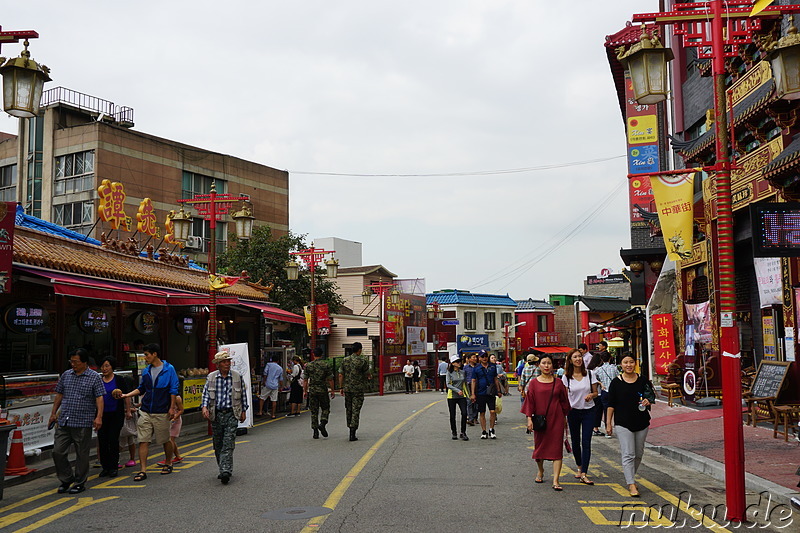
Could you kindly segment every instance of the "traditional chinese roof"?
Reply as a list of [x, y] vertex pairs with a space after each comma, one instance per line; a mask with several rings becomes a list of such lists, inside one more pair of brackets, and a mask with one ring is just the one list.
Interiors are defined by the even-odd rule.
[[[763, 168], [763, 177], [768, 180], [774, 181], [781, 175], [796, 168], [800, 163], [800, 134], [797, 134], [785, 149], [772, 161]], [[792, 183], [780, 183], [782, 187], [792, 185]]]
[[631, 306], [630, 302], [626, 299], [606, 297], [597, 297], [579, 296], [579, 300], [588, 307], [590, 311], [597, 312], [623, 312], [629, 310]]
[[437, 302], [442, 305], [465, 305], [463, 304], [478, 306], [507, 306], [516, 308], [517, 302], [507, 295], [500, 295], [473, 293], [468, 291], [454, 290], [450, 290], [426, 294], [427, 303], [430, 304]]
[[389, 278], [394, 278], [398, 276], [381, 265], [371, 265], [369, 266], [341, 267], [338, 270], [338, 275], [341, 276], [371, 275], [376, 274]]

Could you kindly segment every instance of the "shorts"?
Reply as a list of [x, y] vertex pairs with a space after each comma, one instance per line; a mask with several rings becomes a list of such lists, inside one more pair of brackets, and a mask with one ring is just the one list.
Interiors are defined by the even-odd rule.
[[477, 411], [480, 413], [485, 413], [488, 406], [490, 412], [495, 411], [496, 407], [496, 397], [492, 395], [478, 395], [476, 400], [477, 406]]
[[170, 427], [169, 433], [170, 437], [176, 438], [180, 436], [180, 434], [182, 427], [182, 416], [179, 416], [177, 419], [171, 422]]
[[278, 402], [278, 389], [274, 389], [262, 388], [259, 397], [261, 400], [265, 400], [269, 398], [273, 402]]
[[141, 411], [137, 424], [137, 437], [140, 442], [150, 442], [155, 437], [155, 444], [163, 444], [170, 440], [170, 422], [168, 413], [159, 413], [153, 414]]
[[[121, 436], [119, 439], [119, 445], [122, 447], [126, 448], [131, 445], [135, 445], [138, 444], [137, 437], [132, 435], [133, 436]], [[137, 431], [138, 433], [138, 429], [137, 427]]]

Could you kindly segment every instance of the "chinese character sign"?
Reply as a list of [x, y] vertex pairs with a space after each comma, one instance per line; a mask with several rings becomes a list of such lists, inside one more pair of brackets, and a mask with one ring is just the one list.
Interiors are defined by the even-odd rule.
[[113, 229], [117, 229], [122, 226], [126, 231], [130, 231], [130, 226], [131, 220], [125, 213], [124, 208], [124, 204], [126, 197], [123, 184], [104, 179], [98, 189], [100, 200], [100, 205], [98, 213], [101, 219], [106, 222], [110, 222]]
[[654, 343], [654, 356], [655, 372], [659, 375], [668, 375], [668, 367], [676, 358], [676, 353], [673, 326], [673, 319], [672, 314], [658, 314], [652, 316], [652, 323]]
[[136, 215], [137, 223], [137, 230], [141, 233], [152, 236], [156, 236], [158, 233], [157, 220], [155, 215], [155, 211], [150, 198], [144, 198], [140, 204], [139, 208]]
[[693, 190], [694, 172], [682, 174], [651, 176], [650, 181], [654, 196], [665, 245], [670, 259], [677, 261], [688, 259], [692, 256], [693, 233]]

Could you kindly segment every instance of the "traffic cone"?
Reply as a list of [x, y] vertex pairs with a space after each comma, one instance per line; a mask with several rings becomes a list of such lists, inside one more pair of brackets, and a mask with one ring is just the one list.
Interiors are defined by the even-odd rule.
[[5, 472], [5, 476], [19, 476], [26, 475], [35, 471], [26, 467], [24, 454], [23, 437], [21, 430], [18, 426], [14, 431], [12, 437], [10, 452], [8, 456]]

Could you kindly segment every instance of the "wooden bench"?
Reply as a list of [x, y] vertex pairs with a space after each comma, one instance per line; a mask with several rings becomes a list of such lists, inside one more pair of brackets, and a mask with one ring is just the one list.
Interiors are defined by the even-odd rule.
[[661, 383], [661, 393], [667, 397], [669, 407], [672, 407], [672, 403], [674, 399], [679, 399], [682, 405], [686, 405], [683, 397], [682, 390], [680, 385], [675, 383]]
[[783, 431], [784, 441], [788, 443], [788, 437], [790, 430], [793, 434], [795, 431], [794, 427], [797, 423], [798, 418], [800, 415], [800, 405], [773, 405], [772, 409], [774, 414], [773, 425], [773, 437], [777, 438], [780, 426], [783, 426]]
[[751, 425], [755, 428], [760, 421], [774, 421], [773, 403], [777, 398], [773, 396], [767, 397], [758, 397], [746, 396], [743, 398], [747, 405], [747, 416], [746, 425]]

